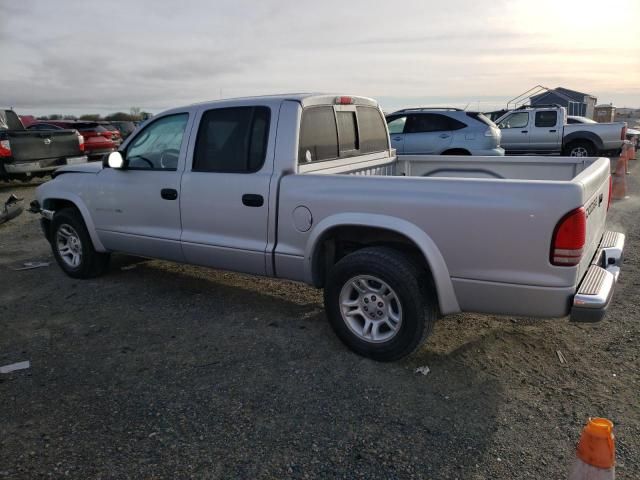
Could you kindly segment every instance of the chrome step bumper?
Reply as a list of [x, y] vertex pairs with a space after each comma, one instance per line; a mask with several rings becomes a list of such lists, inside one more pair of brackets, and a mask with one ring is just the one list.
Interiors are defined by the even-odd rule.
[[618, 279], [623, 258], [625, 235], [621, 233], [607, 231], [603, 236], [598, 252], [579, 286], [573, 299], [570, 320], [576, 322], [597, 322], [603, 319], [612, 296], [615, 285]]

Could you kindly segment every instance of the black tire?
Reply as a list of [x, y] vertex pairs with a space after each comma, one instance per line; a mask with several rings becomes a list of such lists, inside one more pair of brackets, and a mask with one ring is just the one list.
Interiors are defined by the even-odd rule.
[[596, 149], [592, 143], [588, 141], [574, 141], [565, 147], [563, 154], [565, 156], [588, 157], [593, 157], [596, 153]]
[[[405, 255], [394, 249], [386, 247], [367, 247], [344, 257], [331, 269], [324, 291], [324, 299], [325, 307], [330, 324], [337, 335], [348, 347], [358, 354], [379, 361], [394, 361], [409, 355], [420, 346], [431, 332], [438, 315], [437, 299], [427, 273], [421, 269]], [[343, 288], [356, 276], [373, 276], [383, 281], [394, 291], [401, 306], [402, 315], [397, 333], [387, 341], [376, 343], [365, 340], [354, 332], [343, 318], [340, 296]], [[364, 324], [365, 319], [361, 317]]]
[[[104, 273], [108, 267], [110, 256], [108, 253], [102, 253], [96, 252], [93, 245], [81, 215], [77, 209], [73, 208], [64, 208], [55, 214], [51, 223], [49, 239], [54, 256], [58, 264], [67, 275], [74, 278], [80, 278], [84, 279], [96, 277]], [[80, 246], [80, 252], [78, 266], [73, 266], [64, 258], [60, 251], [61, 248], [58, 239], [58, 232], [62, 230], [70, 231], [67, 227], [71, 227], [71, 231], [77, 235]]]

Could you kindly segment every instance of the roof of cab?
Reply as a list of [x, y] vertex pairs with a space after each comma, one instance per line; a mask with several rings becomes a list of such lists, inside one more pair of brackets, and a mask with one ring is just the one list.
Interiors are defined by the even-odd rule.
[[[249, 104], [258, 102], [263, 103], [279, 103], [283, 101], [294, 101], [298, 102], [303, 106], [326, 104], [332, 104], [336, 103], [336, 98], [345, 96], [346, 95], [319, 93], [291, 93], [289, 94], [282, 94], [242, 97], [200, 102], [192, 104], [196, 106], [209, 105], [217, 105], [230, 103], [239, 104]], [[367, 97], [347, 95], [353, 99], [353, 104], [358, 105], [378, 106], [378, 102], [373, 99]]]

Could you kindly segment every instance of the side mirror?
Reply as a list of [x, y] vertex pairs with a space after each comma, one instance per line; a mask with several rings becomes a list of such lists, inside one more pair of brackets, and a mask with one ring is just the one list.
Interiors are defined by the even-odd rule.
[[107, 162], [108, 167], [116, 169], [123, 169], [125, 164], [124, 159], [121, 154], [120, 152], [116, 151], [111, 153], [110, 153], [108, 157]]

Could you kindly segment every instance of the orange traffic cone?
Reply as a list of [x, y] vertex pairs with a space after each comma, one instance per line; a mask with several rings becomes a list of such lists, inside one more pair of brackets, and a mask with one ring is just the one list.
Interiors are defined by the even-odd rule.
[[615, 477], [615, 441], [613, 433], [613, 423], [607, 419], [601, 418], [590, 418], [583, 430], [577, 448], [576, 459], [568, 480], [613, 480]]
[[615, 160], [615, 170], [612, 176], [612, 199], [619, 200], [627, 198], [626, 164], [625, 157], [621, 156]]

